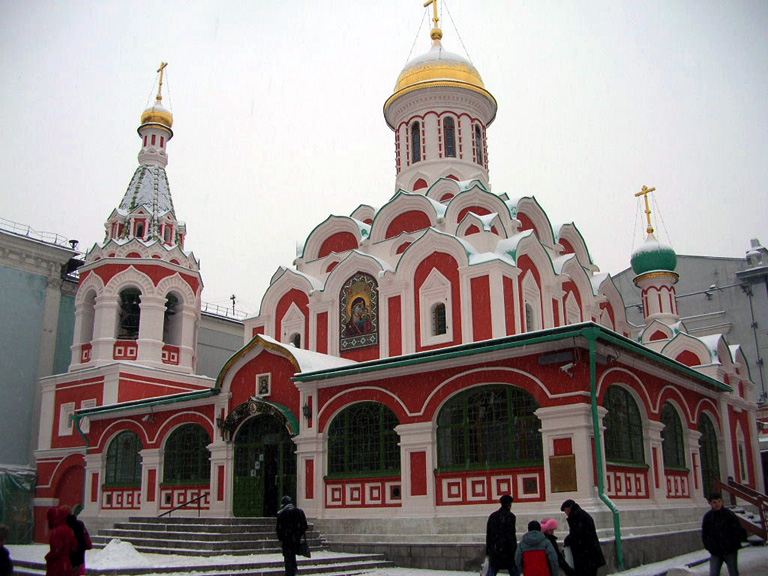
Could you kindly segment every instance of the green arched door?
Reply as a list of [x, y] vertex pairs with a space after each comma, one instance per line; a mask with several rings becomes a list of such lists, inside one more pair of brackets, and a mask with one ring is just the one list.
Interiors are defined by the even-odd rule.
[[280, 498], [284, 495], [290, 495], [295, 501], [296, 491], [296, 465], [295, 446], [283, 422], [276, 416], [269, 414], [259, 414], [243, 423], [237, 432], [234, 443], [233, 515], [237, 517], [251, 517], [272, 516], [276, 514]]

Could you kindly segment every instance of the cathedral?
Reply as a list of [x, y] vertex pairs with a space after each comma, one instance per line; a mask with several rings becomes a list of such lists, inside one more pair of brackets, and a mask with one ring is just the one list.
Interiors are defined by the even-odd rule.
[[445, 49], [435, 7], [430, 49], [406, 64], [384, 104], [384, 120], [393, 131], [396, 165], [394, 195], [381, 207], [362, 204], [347, 215], [330, 215], [312, 230], [295, 262], [274, 272], [257, 316], [245, 320], [245, 341], [214, 379], [196, 374], [196, 350], [203, 285], [199, 263], [187, 246], [187, 226], [176, 217], [166, 172], [174, 116], [162, 104], [163, 64], [155, 103], [141, 115], [139, 165], [119, 205], [107, 216], [104, 240], [88, 250], [77, 289], [74, 342], [68, 372], [41, 379], [42, 409], [37, 461], [37, 539], [43, 539], [46, 507], [57, 504], [82, 505], [88, 525], [108, 525], [129, 516], [156, 516], [166, 512], [223, 517], [274, 515], [281, 495], [292, 495], [310, 518], [328, 527], [377, 518], [382, 531], [421, 519], [439, 525], [482, 523], [504, 493], [514, 496], [516, 513], [559, 515], [560, 502], [571, 497], [587, 509], [607, 511], [609, 520], [633, 510], [696, 508], [715, 479], [729, 477], [756, 490], [763, 486], [750, 372], [741, 348], [718, 334], [699, 338], [688, 333], [677, 312], [675, 251], [658, 241], [647, 209], [647, 240], [631, 257], [635, 284], [642, 290], [643, 326], [628, 323], [623, 301], [609, 274], [601, 273], [576, 225], [553, 223], [534, 196], [514, 197], [490, 191], [488, 132], [498, 104], [471, 61]]

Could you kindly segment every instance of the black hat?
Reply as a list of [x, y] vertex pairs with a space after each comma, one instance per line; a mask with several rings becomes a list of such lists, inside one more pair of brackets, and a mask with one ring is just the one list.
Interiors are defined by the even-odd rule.
[[573, 508], [576, 504], [575, 500], [569, 499], [565, 501], [562, 503], [560, 510], [563, 511], [567, 508]]
[[292, 501], [291, 497], [286, 495], [286, 496], [283, 497], [281, 501], [281, 505], [284, 506], [292, 503]]
[[501, 496], [500, 500], [499, 501], [501, 505], [507, 505], [513, 503], [514, 499], [511, 495], [506, 494], [506, 495]]
[[534, 520], [533, 520], [528, 523], [528, 531], [541, 531], [541, 525], [538, 521]]

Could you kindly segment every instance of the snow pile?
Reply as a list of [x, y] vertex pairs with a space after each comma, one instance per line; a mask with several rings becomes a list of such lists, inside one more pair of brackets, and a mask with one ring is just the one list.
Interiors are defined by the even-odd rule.
[[112, 539], [103, 550], [95, 550], [89, 553], [86, 560], [87, 567], [95, 569], [130, 568], [146, 568], [153, 567], [153, 563], [148, 560], [129, 543], [118, 539]]

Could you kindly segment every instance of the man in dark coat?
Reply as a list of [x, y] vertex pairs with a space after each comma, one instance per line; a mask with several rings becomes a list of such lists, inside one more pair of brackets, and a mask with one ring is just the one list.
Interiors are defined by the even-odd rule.
[[598, 569], [606, 563], [598, 538], [594, 522], [590, 515], [585, 511], [573, 500], [569, 498], [562, 505], [560, 510], [565, 512], [569, 526], [569, 532], [564, 541], [564, 546], [571, 548], [574, 565], [574, 572], [576, 576], [595, 576]]
[[510, 511], [514, 499], [509, 495], [505, 495], [500, 498], [500, 508], [489, 516], [487, 523], [486, 544], [486, 554], [489, 560], [488, 576], [496, 576], [499, 570], [506, 568], [511, 576], [517, 576], [519, 572], [514, 560], [517, 547], [516, 532], [516, 516]]
[[729, 576], [739, 576], [737, 557], [742, 541], [746, 539], [746, 531], [741, 525], [736, 514], [729, 509], [724, 507], [723, 501], [720, 493], [716, 492], [709, 496], [709, 501], [711, 508], [704, 516], [702, 522], [702, 539], [705, 549], [710, 552], [710, 576], [719, 576], [723, 562], [727, 567]]
[[278, 538], [281, 542], [285, 565], [285, 576], [295, 576], [297, 572], [297, 567], [296, 556], [299, 550], [302, 539], [307, 529], [307, 523], [305, 513], [299, 508], [293, 506], [290, 496], [283, 496], [281, 503], [281, 509], [277, 512], [276, 531]]

